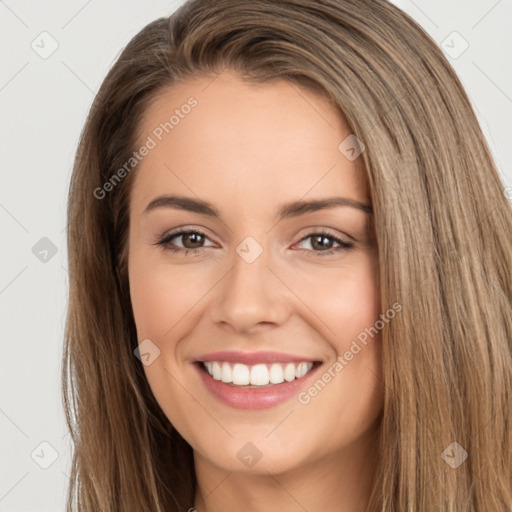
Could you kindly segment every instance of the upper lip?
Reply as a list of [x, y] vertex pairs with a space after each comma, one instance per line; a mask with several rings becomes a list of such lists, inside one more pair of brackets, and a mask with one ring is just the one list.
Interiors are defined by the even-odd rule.
[[248, 365], [276, 363], [319, 361], [317, 359], [312, 357], [288, 354], [279, 352], [269, 351], [244, 352], [242, 351], [219, 351], [217, 352], [208, 353], [197, 357], [196, 362], [219, 361], [236, 363], [240, 363]]

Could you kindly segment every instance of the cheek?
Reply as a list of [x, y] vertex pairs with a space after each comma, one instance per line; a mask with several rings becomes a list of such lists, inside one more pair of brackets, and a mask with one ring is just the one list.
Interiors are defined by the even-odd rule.
[[130, 277], [130, 291], [134, 317], [140, 342], [143, 338], [158, 339], [172, 326], [172, 318], [171, 313], [175, 308], [177, 302], [173, 299], [174, 294], [168, 290], [166, 291], [162, 281], [153, 278], [156, 277], [150, 273], [136, 274]]
[[[309, 388], [304, 389], [298, 397], [303, 419], [302, 426], [310, 432], [316, 432], [318, 437], [330, 438], [328, 449], [349, 444], [373, 425], [382, 409], [384, 388], [382, 370], [381, 333], [379, 329], [374, 329], [380, 314], [380, 302], [375, 277], [369, 266], [364, 272], [351, 274], [351, 278], [341, 276], [336, 283], [331, 280], [329, 293], [315, 299], [316, 313], [329, 328], [329, 332], [324, 330], [326, 339], [333, 349], [333, 357]], [[323, 422], [318, 422], [316, 418], [323, 418]]]
[[343, 342], [354, 339], [371, 326], [373, 326], [378, 317], [380, 310], [380, 301], [374, 275], [370, 272], [361, 272], [361, 274], [355, 274], [346, 279], [343, 279], [332, 293], [331, 300], [326, 303], [327, 313], [333, 325], [333, 328], [337, 335], [337, 339], [343, 340]]
[[355, 273], [345, 281], [338, 291], [340, 299], [337, 311], [330, 310], [335, 331], [337, 335], [331, 342], [342, 359], [345, 385], [354, 389], [353, 397], [366, 392], [368, 400], [381, 383], [381, 340], [379, 316], [381, 312], [380, 307], [380, 297], [378, 291], [376, 266], [374, 260], [368, 259], [361, 268], [359, 273]]
[[376, 259], [372, 254], [358, 260], [357, 264], [319, 280], [315, 286], [309, 286], [307, 297], [314, 306], [316, 315], [326, 328], [321, 330], [333, 350], [333, 357], [325, 370], [317, 377], [323, 382], [318, 382], [315, 388], [305, 394], [303, 403], [314, 401], [319, 413], [327, 409], [333, 413], [332, 421], [338, 416], [343, 417], [343, 411], [351, 410], [355, 418], [362, 418], [368, 415], [372, 416], [379, 407], [382, 388], [381, 333], [382, 324], [379, 320], [380, 311], [380, 299], [378, 285], [378, 268]]
[[189, 432], [193, 429], [187, 420], [194, 416], [193, 402], [186, 390], [180, 383], [182, 379], [177, 352], [180, 339], [186, 329], [190, 328], [194, 313], [194, 306], [204, 293], [200, 287], [201, 280], [193, 279], [189, 272], [150, 260], [155, 255], [136, 247], [131, 251], [128, 268], [131, 301], [139, 344], [146, 339], [150, 340], [158, 347], [159, 355], [154, 357], [151, 363], [143, 366], [144, 373], [155, 398], [168, 418], [180, 432]]
[[380, 300], [377, 281], [378, 275], [377, 263], [373, 254], [368, 254], [355, 258], [344, 267], [323, 269], [312, 274], [303, 273], [294, 278], [294, 289], [297, 293], [311, 309], [317, 318], [316, 323], [333, 347], [338, 351], [345, 350], [345, 345], [367, 328], [374, 325], [379, 316], [380, 310]]
[[130, 257], [129, 272], [130, 293], [134, 317], [139, 337], [159, 340], [163, 340], [181, 319], [193, 312], [193, 309], [208, 288], [209, 278], [205, 272], [177, 266], [171, 266], [161, 262], [151, 262], [151, 255], [146, 256], [141, 252], [137, 253], [136, 249]]

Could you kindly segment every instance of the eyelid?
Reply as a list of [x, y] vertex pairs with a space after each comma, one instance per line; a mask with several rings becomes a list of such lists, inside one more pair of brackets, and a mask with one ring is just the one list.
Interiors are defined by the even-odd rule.
[[333, 229], [320, 226], [310, 226], [300, 231], [305, 232], [305, 235], [301, 237], [299, 241], [301, 241], [310, 236], [314, 235], [323, 234], [330, 237], [339, 239], [347, 243], [355, 243], [356, 241], [354, 238], [346, 234]]
[[[160, 244], [165, 245], [161, 243], [166, 240], [170, 240], [171, 238], [176, 237], [182, 236], [191, 233], [196, 233], [201, 235], [207, 240], [216, 244], [211, 238], [203, 229], [199, 228], [186, 226], [183, 226], [167, 232], [165, 232], [157, 238], [156, 245]], [[201, 248], [194, 249], [178, 248], [183, 250], [194, 251], [200, 250]], [[212, 247], [210, 245], [206, 247]]]

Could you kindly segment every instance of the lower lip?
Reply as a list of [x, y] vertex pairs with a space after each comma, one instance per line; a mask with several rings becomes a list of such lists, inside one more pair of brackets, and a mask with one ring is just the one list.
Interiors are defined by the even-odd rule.
[[259, 388], [250, 388], [234, 386], [214, 379], [203, 368], [201, 363], [195, 363], [194, 365], [199, 373], [201, 380], [212, 395], [223, 403], [234, 408], [240, 409], [253, 410], [269, 408], [281, 404], [300, 392], [304, 387], [307, 381], [318, 369], [322, 365], [318, 365], [313, 368], [304, 376], [293, 381]]

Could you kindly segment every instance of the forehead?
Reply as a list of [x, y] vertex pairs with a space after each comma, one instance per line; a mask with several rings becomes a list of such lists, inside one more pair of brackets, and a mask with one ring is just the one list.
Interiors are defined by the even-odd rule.
[[367, 191], [365, 174], [361, 160], [351, 161], [339, 150], [340, 143], [351, 133], [339, 111], [325, 99], [316, 93], [284, 80], [260, 83], [251, 83], [243, 80], [232, 72], [225, 71], [218, 76], [212, 75], [178, 83], [160, 93], [148, 107], [140, 123], [138, 147], [146, 143], [152, 147], [139, 163], [132, 196], [135, 207], [139, 210], [144, 206], [142, 202], [159, 193], [178, 191], [203, 197], [215, 197], [215, 201], [230, 201], [242, 195], [249, 202], [254, 195], [281, 202], [317, 193], [323, 196], [337, 192], [362, 201], [367, 199]]

